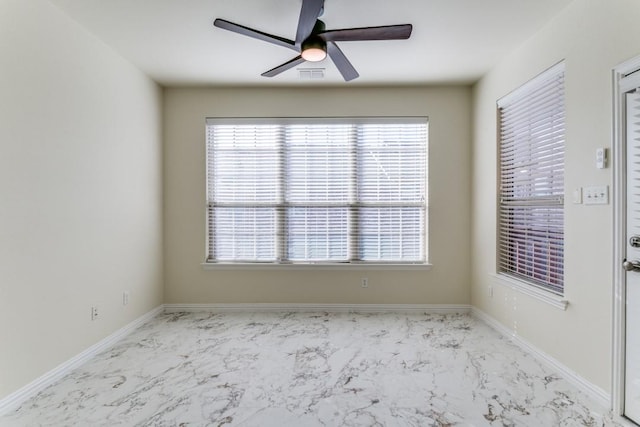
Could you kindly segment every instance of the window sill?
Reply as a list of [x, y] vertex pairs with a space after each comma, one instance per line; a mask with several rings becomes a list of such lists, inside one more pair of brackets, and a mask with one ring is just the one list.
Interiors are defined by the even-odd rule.
[[296, 264], [247, 263], [246, 263], [201, 263], [203, 270], [323, 270], [327, 271], [336, 270], [347, 270], [354, 271], [365, 270], [369, 271], [374, 270], [393, 270], [408, 271], [419, 270], [426, 271], [431, 269], [432, 264], [363, 264], [318, 263]]
[[497, 280], [497, 282], [504, 286], [510, 287], [512, 289], [550, 305], [561, 310], [565, 311], [570, 302], [563, 297], [536, 287], [525, 282], [505, 275], [497, 274], [491, 274], [491, 277]]

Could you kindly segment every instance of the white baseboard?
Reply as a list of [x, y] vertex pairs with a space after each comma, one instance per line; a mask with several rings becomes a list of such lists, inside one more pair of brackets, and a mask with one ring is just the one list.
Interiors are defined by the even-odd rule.
[[515, 333], [492, 317], [475, 307], [471, 309], [472, 315], [478, 319], [486, 323], [495, 330], [509, 339], [528, 353], [532, 355], [558, 372], [564, 378], [599, 404], [604, 408], [611, 409], [611, 395], [603, 389], [587, 380], [556, 359], [544, 352]]
[[242, 303], [238, 304], [164, 304], [165, 312], [173, 313], [178, 312], [199, 312], [203, 311], [220, 312], [318, 312], [316, 311], [342, 313], [347, 312], [374, 313], [389, 312], [408, 313], [432, 313], [436, 314], [461, 313], [469, 313], [471, 310], [471, 306], [462, 304], [453, 305], [445, 304], [314, 304], [294, 303], [290, 304], [282, 303]]
[[138, 318], [85, 350], [79, 354], [70, 359], [28, 384], [4, 398], [0, 400], [0, 416], [16, 408], [29, 399], [86, 362], [98, 354], [104, 351], [159, 314], [163, 311], [163, 306], [159, 306]]

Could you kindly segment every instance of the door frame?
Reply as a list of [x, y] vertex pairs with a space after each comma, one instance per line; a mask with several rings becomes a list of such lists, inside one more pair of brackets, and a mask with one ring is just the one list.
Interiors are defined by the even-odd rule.
[[611, 399], [613, 414], [624, 417], [625, 359], [625, 327], [626, 313], [625, 309], [626, 283], [626, 276], [622, 264], [626, 251], [626, 156], [625, 147], [626, 141], [625, 94], [634, 89], [640, 87], [640, 73], [629, 75], [640, 70], [640, 55], [620, 64], [613, 69], [613, 141], [612, 152], [613, 182], [613, 204], [614, 226], [613, 270], [614, 278], [613, 295], [612, 382], [612, 390]]

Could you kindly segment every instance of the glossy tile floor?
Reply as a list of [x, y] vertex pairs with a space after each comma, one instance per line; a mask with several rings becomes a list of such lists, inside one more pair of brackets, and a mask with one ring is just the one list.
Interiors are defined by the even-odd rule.
[[308, 313], [182, 313], [161, 315], [109, 349], [0, 420], [2, 426], [415, 426], [616, 426], [607, 413], [566, 381], [480, 321], [468, 315]]

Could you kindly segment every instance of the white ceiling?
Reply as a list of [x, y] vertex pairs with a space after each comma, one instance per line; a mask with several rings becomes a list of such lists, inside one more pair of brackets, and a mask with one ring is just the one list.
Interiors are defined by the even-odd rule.
[[360, 74], [358, 79], [346, 84], [329, 59], [314, 64], [306, 63], [296, 68], [316, 67], [325, 68], [326, 78], [321, 81], [301, 81], [295, 68], [272, 78], [260, 77], [261, 73], [290, 59], [296, 54], [291, 50], [217, 28], [212, 25], [214, 18], [221, 18], [279, 36], [294, 40], [302, 0], [49, 0], [159, 83], [167, 86], [190, 85], [292, 85], [325, 84], [375, 85], [470, 83], [478, 79], [505, 55], [524, 42], [573, 0], [326, 0], [323, 19], [328, 29], [413, 23], [413, 31], [410, 40], [346, 42], [338, 43]]

